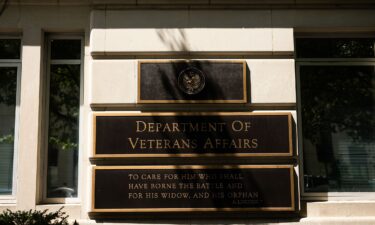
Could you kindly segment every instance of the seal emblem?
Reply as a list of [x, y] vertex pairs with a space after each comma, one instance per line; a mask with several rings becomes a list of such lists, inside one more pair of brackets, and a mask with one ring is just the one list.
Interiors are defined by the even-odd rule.
[[192, 95], [196, 94], [202, 91], [205, 85], [205, 74], [200, 70], [194, 67], [189, 67], [180, 72], [180, 73], [178, 77], [178, 86], [183, 92], [187, 94]]

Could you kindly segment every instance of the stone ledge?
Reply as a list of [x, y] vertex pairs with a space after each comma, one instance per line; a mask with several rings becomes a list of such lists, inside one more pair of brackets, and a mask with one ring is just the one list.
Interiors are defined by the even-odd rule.
[[136, 221], [121, 221], [111, 222], [101, 221], [98, 223], [92, 220], [85, 220], [77, 221], [81, 225], [92, 225], [96, 224], [107, 225], [147, 225], [152, 224], [165, 225], [169, 224], [180, 225], [204, 225], [208, 224], [213, 225], [220, 225], [224, 224], [228, 225], [232, 224], [241, 225], [375, 225], [375, 217], [365, 217], [367, 218], [359, 217], [349, 217], [351, 218], [343, 217], [331, 217], [329, 218], [304, 218], [299, 221], [295, 222], [291, 221], [282, 221], [274, 220], [276, 221], [265, 220], [261, 220], [257, 219], [252, 221], [252, 220], [217, 221], [213, 220], [195, 221], [186, 220], [176, 221], [177, 220], [169, 221], [152, 221], [154, 222], [146, 221], [144, 222], [140, 221], [134, 222]]
[[278, 225], [330, 225], [374, 225], [375, 223], [375, 217], [323, 217], [325, 218], [319, 217], [307, 217], [309, 218], [304, 218], [299, 221], [300, 222], [294, 223], [281, 223]]
[[241, 9], [246, 8], [368, 8], [375, 8], [375, 3], [371, 0], [333, 0], [329, 1], [319, 0], [10, 0], [8, 4], [13, 5], [78, 5], [103, 6], [118, 6], [147, 7], [163, 7], [167, 6], [184, 7], [196, 6], [206, 8], [226, 8], [229, 6], [234, 7], [239, 6]]
[[371, 218], [375, 218], [375, 203], [374, 201], [330, 201], [328, 202], [310, 202], [306, 203], [306, 218], [353, 218], [351, 217], [360, 218], [366, 218], [370, 216]]

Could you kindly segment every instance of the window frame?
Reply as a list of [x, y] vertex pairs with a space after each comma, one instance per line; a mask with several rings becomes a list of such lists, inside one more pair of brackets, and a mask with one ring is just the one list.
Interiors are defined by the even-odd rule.
[[0, 39], [15, 39], [20, 40], [20, 59], [0, 59], [0, 67], [10, 67], [17, 68], [17, 75], [16, 96], [15, 113], [14, 136], [13, 151], [12, 186], [12, 194], [8, 195], [0, 195], [0, 204], [16, 204], [17, 186], [18, 157], [19, 141], [19, 123], [20, 107], [21, 85], [21, 71], [22, 67], [21, 63], [22, 59], [22, 46], [23, 46], [21, 37], [17, 35], [13, 36], [5, 36], [1, 35]]
[[[300, 67], [303, 66], [373, 66], [375, 69], [375, 58], [298, 58], [295, 56], [296, 84], [297, 116], [298, 142], [299, 177], [299, 182], [301, 194], [301, 200], [330, 200], [334, 201], [339, 200], [350, 201], [354, 200], [367, 201], [371, 201], [375, 200], [375, 192], [329, 192], [331, 191], [323, 192], [306, 192], [304, 182], [304, 172], [303, 140], [302, 128], [303, 126], [302, 122], [301, 103], [301, 80]], [[351, 34], [344, 35], [340, 34], [336, 36], [316, 34], [309, 35], [303, 34], [305, 35], [295, 35], [295, 46], [297, 38], [343, 38], [341, 37], [350, 38], [356, 38], [360, 37], [364, 38], [369, 37], [374, 37], [374, 36]]]
[[[71, 33], [73, 34], [45, 34], [45, 55], [44, 60], [45, 76], [44, 91], [45, 89], [43, 113], [45, 120], [43, 126], [43, 134], [42, 143], [43, 147], [42, 156], [42, 186], [40, 194], [42, 203], [63, 204], [77, 204], [81, 202], [81, 188], [83, 184], [82, 179], [82, 157], [83, 141], [82, 143], [83, 136], [82, 132], [83, 124], [83, 112], [84, 90], [83, 91], [84, 83], [84, 47], [85, 47], [83, 34]], [[51, 72], [51, 65], [62, 65], [60, 64], [80, 65], [80, 93], [78, 131], [78, 151], [77, 168], [78, 172], [77, 181], [77, 197], [57, 197], [51, 198], [47, 197], [47, 193], [48, 153], [49, 117], [50, 80]], [[70, 59], [51, 59], [51, 40], [81, 40], [81, 58], [72, 60]]]

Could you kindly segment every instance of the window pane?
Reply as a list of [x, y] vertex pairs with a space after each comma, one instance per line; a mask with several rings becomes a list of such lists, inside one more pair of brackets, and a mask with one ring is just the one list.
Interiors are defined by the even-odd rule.
[[360, 192], [375, 191], [375, 66], [300, 66], [301, 94], [301, 106], [303, 133], [304, 175], [305, 191], [310, 192]]
[[297, 38], [296, 41], [296, 49], [298, 58], [373, 58], [375, 54], [374, 46], [375, 42], [375, 39], [371, 38], [359, 38], [355, 39], [349, 38]]
[[52, 40], [51, 43], [51, 59], [81, 59], [81, 41], [79, 40]]
[[20, 59], [20, 51], [21, 41], [18, 39], [0, 39], [0, 59]]
[[49, 109], [49, 123], [48, 154], [47, 197], [77, 197], [78, 155], [78, 144], [79, 112], [80, 90], [80, 65], [52, 65], [50, 68], [50, 86]]
[[16, 95], [17, 83], [17, 68], [13, 67], [0, 67], [0, 195], [8, 195], [12, 194], [13, 163], [14, 144], [15, 116]]

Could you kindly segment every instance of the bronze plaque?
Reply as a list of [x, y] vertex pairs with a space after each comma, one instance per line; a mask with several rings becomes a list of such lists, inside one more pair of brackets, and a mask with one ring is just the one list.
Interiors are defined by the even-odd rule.
[[287, 113], [262, 114], [250, 113], [150, 113], [116, 114], [95, 113], [94, 118], [94, 157], [150, 157], [215, 156], [231, 155], [236, 156], [293, 156], [292, 145], [291, 114]]
[[189, 211], [193, 212], [202, 211], [295, 211], [294, 192], [294, 174], [292, 165], [223, 165], [221, 166], [108, 166], [94, 167], [93, 174], [93, 199], [92, 212], [170, 212]]
[[138, 77], [138, 102], [141, 103], [247, 103], [247, 98], [246, 63], [243, 61], [226, 61], [220, 60], [210, 61], [206, 60], [194, 61], [171, 60], [167, 61], [158, 60], [160, 61], [140, 61], [138, 68], [139, 72]]

